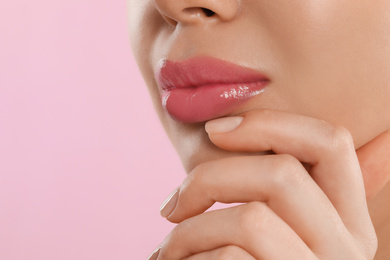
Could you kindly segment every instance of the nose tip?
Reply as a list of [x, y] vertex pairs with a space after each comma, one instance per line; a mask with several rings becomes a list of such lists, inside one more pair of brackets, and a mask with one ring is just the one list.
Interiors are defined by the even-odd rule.
[[204, 22], [213, 19], [217, 19], [224, 22], [229, 21], [235, 18], [239, 12], [241, 5], [241, 0], [154, 0], [157, 8], [165, 20], [172, 25], [197, 23]]

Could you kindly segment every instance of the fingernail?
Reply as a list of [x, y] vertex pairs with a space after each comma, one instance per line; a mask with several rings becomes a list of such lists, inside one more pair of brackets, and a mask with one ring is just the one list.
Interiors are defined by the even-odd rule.
[[242, 117], [237, 116], [235, 117], [229, 117], [221, 118], [209, 121], [206, 123], [205, 128], [206, 132], [210, 134], [224, 133], [229, 132], [235, 129], [240, 125], [244, 118]]
[[162, 247], [157, 247], [159, 248], [155, 249], [147, 259], [148, 260], [156, 260], [158, 258], [161, 248]]
[[178, 188], [173, 192], [168, 196], [168, 197], [162, 204], [160, 208], [160, 212], [161, 216], [165, 218], [169, 216], [173, 211], [176, 206], [177, 200], [178, 200], [179, 192], [180, 188]]

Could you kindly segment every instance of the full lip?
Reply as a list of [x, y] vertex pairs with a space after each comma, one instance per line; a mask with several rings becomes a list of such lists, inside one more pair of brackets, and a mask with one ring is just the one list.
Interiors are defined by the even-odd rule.
[[164, 108], [174, 119], [188, 123], [194, 123], [206, 121], [215, 118], [228, 115], [233, 112], [240, 105], [263, 92], [270, 81], [268, 77], [261, 73], [253, 69], [210, 57], [195, 57], [181, 62], [164, 59], [159, 62], [156, 72], [156, 78], [162, 98], [162, 104]]

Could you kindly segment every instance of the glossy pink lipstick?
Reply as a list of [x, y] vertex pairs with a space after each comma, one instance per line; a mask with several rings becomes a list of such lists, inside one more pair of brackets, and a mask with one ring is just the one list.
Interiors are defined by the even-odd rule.
[[162, 60], [159, 65], [156, 72], [156, 78], [162, 94], [162, 103], [167, 112], [175, 119], [183, 122], [192, 123], [207, 121], [211, 119], [227, 115], [233, 112], [235, 108], [242, 104], [249, 99], [261, 93], [269, 83], [269, 79], [255, 70], [210, 57], [197, 57], [182, 62], [178, 62], [166, 60]]

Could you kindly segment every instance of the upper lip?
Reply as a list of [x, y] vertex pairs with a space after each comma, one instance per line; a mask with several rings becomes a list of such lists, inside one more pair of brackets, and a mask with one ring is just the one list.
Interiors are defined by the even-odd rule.
[[261, 73], [253, 69], [224, 61], [216, 58], [208, 57], [197, 57], [180, 62], [164, 59], [160, 61], [159, 65], [156, 72], [156, 77], [158, 84], [162, 90], [171, 90], [175, 88], [191, 88], [219, 84], [223, 85], [227, 84], [231, 84], [269, 81], [269, 78]]

